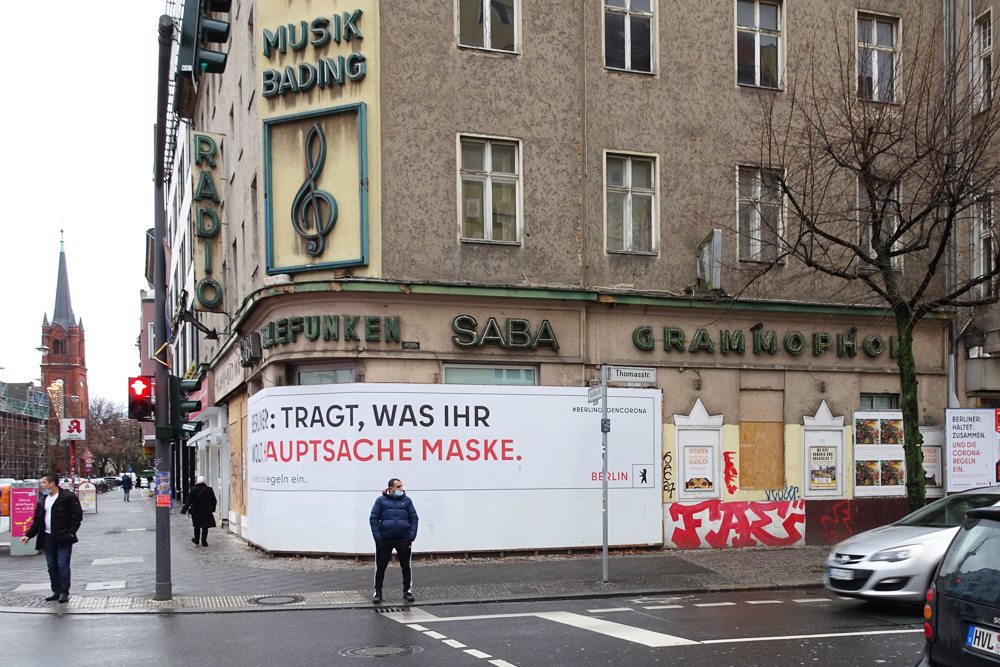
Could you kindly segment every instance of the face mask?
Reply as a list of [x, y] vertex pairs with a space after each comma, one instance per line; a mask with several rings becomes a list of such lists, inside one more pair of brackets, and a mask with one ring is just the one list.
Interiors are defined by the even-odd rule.
[[52, 489], [43, 489], [42, 492], [44, 495], [48, 495], [51, 493]]
[[401, 498], [404, 494], [405, 493], [401, 490], [395, 490], [394, 489], [393, 494], [396, 498]]

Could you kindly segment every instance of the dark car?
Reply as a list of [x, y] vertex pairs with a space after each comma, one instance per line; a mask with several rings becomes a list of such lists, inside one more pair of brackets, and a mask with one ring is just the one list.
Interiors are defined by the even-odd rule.
[[104, 478], [108, 484], [109, 488], [112, 489], [118, 488], [120, 485], [120, 478], [116, 477], [109, 476]]
[[1000, 665], [1000, 509], [991, 507], [971, 510], [951, 544], [927, 594], [924, 612], [925, 651], [917, 667], [980, 667]]

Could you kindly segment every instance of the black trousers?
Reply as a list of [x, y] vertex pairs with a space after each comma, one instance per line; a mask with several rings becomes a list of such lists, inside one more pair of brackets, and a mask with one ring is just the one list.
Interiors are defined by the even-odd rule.
[[412, 581], [411, 572], [411, 546], [409, 540], [396, 541], [376, 542], [376, 570], [374, 584], [375, 590], [381, 591], [383, 587], [384, 575], [391, 558], [394, 548], [402, 570], [403, 592], [411, 592]]
[[194, 526], [194, 539], [196, 542], [205, 543], [207, 542], [208, 527], [201, 528], [197, 526]]

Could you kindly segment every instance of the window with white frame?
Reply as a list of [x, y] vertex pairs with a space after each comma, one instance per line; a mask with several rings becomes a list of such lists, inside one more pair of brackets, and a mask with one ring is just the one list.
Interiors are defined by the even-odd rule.
[[773, 2], [764, 2], [757, 0], [737, 0], [736, 16], [737, 22], [737, 84], [744, 85], [777, 88], [779, 84], [781, 22], [781, 4]]
[[975, 32], [975, 58], [976, 80], [980, 111], [984, 111], [990, 107], [992, 102], [992, 30], [991, 12], [987, 11], [976, 23]]
[[859, 14], [857, 22], [858, 99], [882, 102], [893, 102], [897, 99], [895, 94], [897, 73], [898, 28], [899, 23], [897, 18], [864, 14]]
[[319, 365], [297, 366], [292, 369], [292, 383], [296, 385], [309, 385], [351, 383], [355, 380], [354, 366], [333, 364], [335, 365]]
[[148, 350], [148, 359], [154, 359], [156, 350], [155, 343], [155, 322], [149, 322], [148, 325], [147, 344]]
[[[858, 184], [859, 245], [873, 260], [876, 256], [876, 243], [884, 248], [887, 241], [897, 233], [900, 207], [898, 183], [880, 180], [870, 184], [876, 198], [873, 204], [867, 185], [859, 177]], [[897, 269], [902, 267], [902, 256], [896, 255], [891, 258], [891, 265]], [[897, 238], [892, 244], [891, 250], [900, 248], [900, 243]], [[877, 230], [878, 238], [874, 237]]]
[[606, 158], [606, 211], [607, 251], [612, 252], [639, 253], [656, 253], [656, 219], [655, 159], [650, 157], [608, 154]]
[[460, 137], [460, 164], [461, 196], [460, 203], [461, 235], [463, 240], [514, 243], [519, 241], [519, 215], [520, 179], [518, 143], [513, 141], [468, 137]]
[[654, 5], [652, 0], [604, 0], [605, 46], [605, 66], [610, 69], [643, 72], [653, 72], [654, 36]]
[[517, 0], [458, 0], [459, 22], [459, 45], [464, 46], [510, 52], [516, 51], [517, 29]]
[[779, 257], [779, 246], [783, 225], [782, 196], [780, 182], [782, 174], [780, 170], [746, 166], [740, 166], [739, 171], [738, 199], [739, 257], [742, 261], [776, 262]]
[[[982, 195], [976, 202], [973, 221], [972, 240], [974, 247], [972, 262], [972, 277], [976, 278], [990, 274], [994, 271], [996, 251], [993, 230], [993, 201], [992, 194]], [[978, 297], [987, 297], [991, 292], [994, 280], [990, 280], [977, 286]]]
[[506, 385], [533, 386], [537, 384], [538, 370], [534, 367], [510, 366], [458, 365], [446, 365], [444, 369], [444, 384]]

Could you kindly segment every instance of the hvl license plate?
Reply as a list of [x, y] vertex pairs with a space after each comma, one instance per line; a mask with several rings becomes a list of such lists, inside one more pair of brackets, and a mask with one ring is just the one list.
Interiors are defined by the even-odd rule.
[[853, 570], [840, 568], [829, 568], [828, 575], [830, 579], [835, 580], [849, 581], [855, 579], [855, 573]]
[[1000, 654], [1000, 641], [998, 641], [998, 633], [990, 630], [970, 625], [967, 637], [967, 646], [994, 654]]

